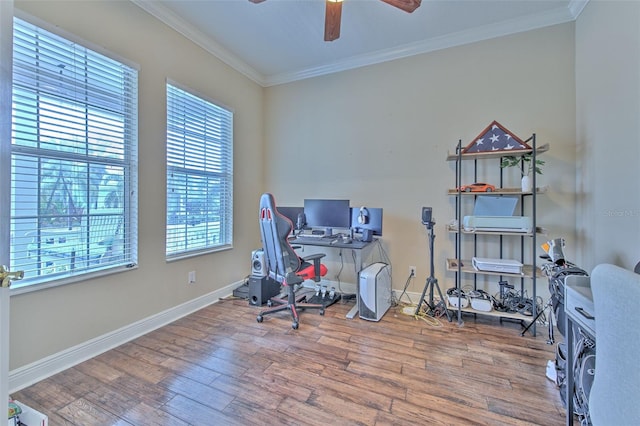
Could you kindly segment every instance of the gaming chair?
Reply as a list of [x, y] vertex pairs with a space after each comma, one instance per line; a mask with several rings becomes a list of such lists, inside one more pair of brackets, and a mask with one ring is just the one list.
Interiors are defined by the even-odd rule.
[[287, 217], [279, 213], [276, 207], [273, 195], [269, 193], [261, 195], [259, 213], [259, 221], [264, 254], [266, 259], [269, 277], [287, 287], [287, 299], [271, 298], [269, 305], [276, 304], [277, 306], [261, 311], [256, 318], [260, 324], [266, 315], [285, 310], [290, 310], [292, 318], [292, 328], [297, 329], [299, 325], [299, 317], [298, 312], [307, 309], [319, 309], [320, 315], [324, 315], [324, 305], [306, 303], [304, 295], [296, 299], [294, 287], [309, 279], [319, 282], [322, 276], [326, 275], [327, 269], [319, 260], [326, 255], [319, 253], [301, 259], [287, 240], [294, 226]]

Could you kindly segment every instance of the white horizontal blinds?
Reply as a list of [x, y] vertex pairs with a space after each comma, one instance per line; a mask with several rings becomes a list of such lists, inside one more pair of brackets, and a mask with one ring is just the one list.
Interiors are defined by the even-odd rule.
[[176, 256], [228, 246], [232, 244], [233, 215], [232, 209], [233, 179], [232, 160], [233, 134], [233, 113], [226, 109], [171, 84], [167, 84], [167, 218], [166, 253], [168, 257]]
[[25, 270], [25, 280], [19, 284], [37, 283], [136, 262], [136, 206], [137, 179], [135, 175], [137, 158], [137, 70], [15, 17], [14, 24], [12, 130], [11, 231], [11, 268]]

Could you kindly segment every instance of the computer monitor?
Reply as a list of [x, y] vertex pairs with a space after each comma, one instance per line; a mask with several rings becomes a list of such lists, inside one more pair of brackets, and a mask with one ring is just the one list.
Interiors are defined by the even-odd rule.
[[[354, 230], [354, 232], [362, 233], [366, 229], [371, 230], [375, 236], [382, 236], [383, 210], [382, 208], [376, 208], [365, 207], [361, 208], [352, 208], [351, 217], [351, 226]], [[359, 223], [358, 219], [361, 215], [361, 209], [362, 211], [362, 215], [365, 219], [365, 223]]]
[[314, 228], [324, 228], [325, 235], [331, 235], [334, 228], [340, 228], [349, 229], [351, 222], [351, 218], [349, 204], [349, 200], [323, 199], [304, 199], [304, 211], [306, 219], [307, 227]]

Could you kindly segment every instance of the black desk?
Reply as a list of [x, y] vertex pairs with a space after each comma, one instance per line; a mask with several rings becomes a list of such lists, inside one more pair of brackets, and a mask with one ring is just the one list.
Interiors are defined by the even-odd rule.
[[289, 240], [290, 244], [295, 245], [302, 245], [313, 246], [328, 247], [345, 248], [359, 250], [363, 249], [373, 243], [371, 242], [365, 242], [354, 239], [351, 243], [344, 243], [338, 238], [334, 239], [318, 237], [310, 237], [300, 236], [293, 239]]
[[[335, 239], [312, 237], [307, 237], [301, 236], [297, 238], [288, 240], [291, 245], [309, 246], [338, 249], [349, 249], [353, 250], [355, 257], [354, 262], [358, 273], [367, 266], [364, 261], [376, 245], [380, 243], [379, 239], [375, 239], [371, 242], [365, 242], [354, 239], [351, 243], [344, 243], [339, 239]], [[346, 318], [353, 319], [359, 310], [358, 294], [356, 295], [356, 305], [347, 313]], [[356, 282], [356, 293], [359, 292], [359, 282]], [[359, 281], [358, 276], [355, 281]]]

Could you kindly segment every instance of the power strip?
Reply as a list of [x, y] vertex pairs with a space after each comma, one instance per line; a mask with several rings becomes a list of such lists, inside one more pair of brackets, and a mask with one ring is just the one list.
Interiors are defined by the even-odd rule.
[[402, 308], [402, 313], [406, 315], [411, 315], [412, 317], [415, 313], [416, 307], [414, 306], [406, 306]]

